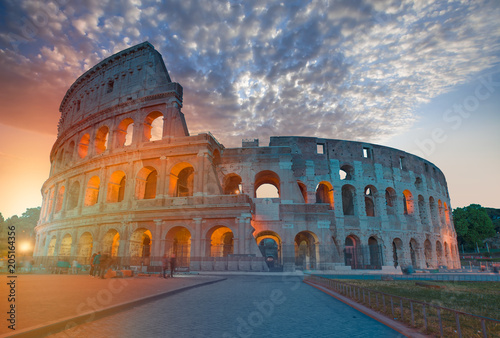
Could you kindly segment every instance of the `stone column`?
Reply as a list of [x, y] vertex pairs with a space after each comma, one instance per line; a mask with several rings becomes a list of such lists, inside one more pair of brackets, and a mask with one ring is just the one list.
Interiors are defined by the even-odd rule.
[[201, 239], [202, 218], [193, 218], [193, 220], [195, 227], [195, 233], [193, 237], [192, 236], [192, 241], [194, 252], [194, 257], [200, 257], [202, 256]]

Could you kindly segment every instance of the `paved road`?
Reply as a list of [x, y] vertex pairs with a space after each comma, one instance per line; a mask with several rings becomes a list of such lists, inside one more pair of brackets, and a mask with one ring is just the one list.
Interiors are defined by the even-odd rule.
[[398, 333], [314, 288], [301, 282], [300, 277], [248, 276], [233, 276], [224, 281], [180, 293], [127, 311], [76, 327], [71, 331], [65, 331], [50, 337], [232, 337], [402, 337]]

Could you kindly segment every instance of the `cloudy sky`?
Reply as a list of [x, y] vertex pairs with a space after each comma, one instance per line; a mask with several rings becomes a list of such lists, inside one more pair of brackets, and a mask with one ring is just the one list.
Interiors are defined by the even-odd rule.
[[500, 1], [350, 1], [323, 0], [301, 1], [230, 1], [88, 0], [0, 0], [0, 211], [5, 218], [41, 204], [40, 188], [49, 173], [49, 152], [55, 140], [59, 115], [58, 107], [67, 89], [77, 77], [104, 58], [147, 39], [162, 54], [172, 79], [184, 87], [184, 112], [191, 134], [210, 130], [226, 147], [239, 146], [242, 138], [259, 138], [262, 146], [273, 135], [290, 135], [359, 140], [391, 146], [422, 156], [439, 166], [447, 176], [453, 208], [479, 202], [482, 206], [499, 207], [500, 165]]

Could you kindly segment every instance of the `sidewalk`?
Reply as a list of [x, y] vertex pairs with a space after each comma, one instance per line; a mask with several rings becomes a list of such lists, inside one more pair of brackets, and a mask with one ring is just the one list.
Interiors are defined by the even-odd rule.
[[[65, 325], [73, 325], [83, 322], [89, 322], [100, 316], [118, 312], [122, 309], [131, 307], [148, 298], [158, 298], [164, 295], [179, 292], [183, 289], [199, 286], [216, 282], [225, 278], [210, 276], [183, 275], [173, 278], [162, 279], [157, 276], [124, 278], [103, 279], [93, 278], [87, 275], [21, 275], [17, 275], [15, 292], [16, 298], [16, 322], [15, 331], [8, 328], [7, 314], [9, 303], [2, 301], [1, 311], [0, 338], [32, 331], [46, 326], [48, 331], [53, 331], [57, 325], [51, 327], [47, 326], [67, 321]], [[7, 298], [8, 290], [4, 287], [10, 279], [5, 275], [0, 275], [2, 287], [2, 298]]]

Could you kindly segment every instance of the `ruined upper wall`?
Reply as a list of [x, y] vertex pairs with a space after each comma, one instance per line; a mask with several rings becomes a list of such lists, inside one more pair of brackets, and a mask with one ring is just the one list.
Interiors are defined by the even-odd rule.
[[61, 118], [59, 124], [59, 136], [70, 126], [91, 116], [107, 108], [115, 106], [143, 97], [166, 92], [174, 92], [182, 102], [182, 87], [176, 83], [172, 83], [166, 67], [161, 56], [149, 42], [144, 42], [113, 55], [100, 62], [77, 79], [69, 89], [64, 97], [60, 106]]
[[[324, 164], [325, 160], [335, 159], [339, 160], [341, 166], [345, 164], [352, 164], [353, 161], [359, 161], [363, 165], [366, 174], [374, 171], [374, 164], [380, 164], [384, 168], [396, 168], [400, 170], [403, 181], [409, 180], [408, 172], [412, 172], [417, 175], [422, 176], [426, 176], [428, 182], [432, 179], [441, 184], [447, 191], [447, 185], [445, 177], [441, 170], [432, 163], [424, 159], [406, 152], [394, 148], [363, 142], [317, 138], [313, 137], [280, 136], [276, 137], [271, 137], [269, 147], [281, 147], [285, 146], [290, 147], [292, 155], [295, 163], [308, 160], [313, 160], [317, 167], [328, 167]], [[393, 172], [389, 171], [383, 175], [392, 178]], [[323, 153], [318, 153], [318, 145], [323, 146]]]

